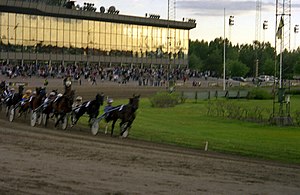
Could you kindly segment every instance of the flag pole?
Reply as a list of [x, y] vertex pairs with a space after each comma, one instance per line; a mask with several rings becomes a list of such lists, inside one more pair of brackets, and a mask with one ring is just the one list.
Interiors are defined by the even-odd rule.
[[223, 51], [223, 91], [227, 90], [226, 89], [226, 12], [224, 7], [224, 36]]
[[283, 57], [283, 53], [282, 55], [283, 51], [283, 37], [281, 37], [280, 42], [280, 62], [279, 66], [280, 64], [279, 70], [280, 68], [279, 73], [279, 88], [282, 88], [282, 71]]

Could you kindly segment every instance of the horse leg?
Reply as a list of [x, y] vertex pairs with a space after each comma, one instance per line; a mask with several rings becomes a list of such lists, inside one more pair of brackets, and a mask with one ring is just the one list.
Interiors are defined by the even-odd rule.
[[23, 112], [23, 108], [21, 106], [18, 112], [18, 118], [22, 116]]
[[49, 114], [46, 114], [44, 125], [46, 127], [48, 123], [49, 118]]
[[[120, 128], [121, 130], [120, 135], [123, 136], [123, 135], [126, 130], [130, 129], [133, 122], [135, 118], [135, 116], [132, 116], [134, 117], [130, 117], [132, 118], [127, 121], [123, 121], [125, 122], [122, 121], [120, 124]], [[126, 125], [123, 129], [121, 128], [124, 123], [126, 123]], [[122, 123], [122, 126], [121, 124]]]
[[9, 111], [11, 106], [6, 106], [6, 117], [8, 117]]
[[[72, 123], [71, 127], [73, 127], [78, 122], [79, 118], [77, 118], [75, 117], [75, 119], [74, 118], [71, 121]], [[73, 116], [74, 117], [74, 116]]]
[[59, 113], [58, 118], [58, 119], [55, 124], [55, 127], [57, 127], [57, 126], [61, 120], [62, 120], [65, 115], [66, 114], [62, 114], [60, 115]]
[[120, 135], [121, 137], [126, 128], [122, 129], [122, 127], [125, 122], [126, 121], [122, 120], [119, 125], [120, 127]]
[[[123, 120], [120, 124], [120, 136], [123, 136], [123, 134], [127, 129], [131, 127], [132, 121], [124, 121], [123, 123]], [[125, 123], [126, 126], [122, 128], [122, 127]]]
[[71, 115], [71, 125], [72, 123], [71, 127], [72, 127], [76, 124], [79, 119], [80, 118], [76, 116], [78, 115], [74, 112], [72, 112]]
[[107, 122], [105, 126], [105, 134], [107, 134], [108, 128], [109, 123]]
[[26, 105], [21, 106], [23, 105], [21, 105], [19, 108], [18, 117], [21, 117], [23, 113], [26, 118], [25, 114], [26, 110]]
[[113, 136], [113, 132], [115, 124], [117, 120], [113, 120], [112, 124], [111, 135], [112, 136]]

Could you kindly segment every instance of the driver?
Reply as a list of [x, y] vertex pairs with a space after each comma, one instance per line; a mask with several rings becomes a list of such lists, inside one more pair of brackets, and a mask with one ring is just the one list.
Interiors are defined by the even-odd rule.
[[82, 100], [84, 99], [80, 96], [76, 97], [75, 101], [72, 106], [73, 109], [80, 107], [82, 104]]
[[21, 99], [22, 103], [23, 103], [27, 101], [27, 99], [28, 101], [32, 93], [32, 90], [31, 89], [27, 89], [24, 95], [22, 97], [22, 101]]
[[65, 88], [65, 92], [66, 90], [66, 89], [71, 87], [72, 83], [71, 78], [70, 77], [66, 77], [63, 81], [64, 86]]
[[4, 101], [8, 101], [15, 93], [15, 89], [13, 87], [11, 88], [7, 87], [5, 91], [4, 92], [4, 98], [5, 96]]
[[113, 108], [112, 103], [113, 103], [113, 99], [112, 98], [108, 98], [110, 99], [107, 99], [107, 105], [105, 106], [104, 111], [105, 113], [109, 113], [109, 111]]
[[52, 92], [50, 92], [48, 97], [44, 100], [44, 108], [46, 108], [49, 104], [51, 102], [56, 98], [56, 94], [53, 90]]

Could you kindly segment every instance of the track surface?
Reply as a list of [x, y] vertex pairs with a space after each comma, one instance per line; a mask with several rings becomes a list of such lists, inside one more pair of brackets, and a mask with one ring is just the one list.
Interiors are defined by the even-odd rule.
[[[53, 128], [53, 124], [49, 124], [49, 128], [30, 127], [29, 119], [25, 120], [20, 117], [10, 124], [2, 112], [0, 118], [0, 194], [300, 194], [300, 166], [283, 164], [249, 159], [175, 147], [134, 140], [107, 136], [102, 133], [96, 136], [92, 136], [87, 127], [76, 126], [72, 129], [65, 131]], [[78, 93], [85, 94], [87, 99], [98, 91], [105, 91], [117, 97], [116, 86], [94, 86], [77, 89]], [[143, 96], [147, 95], [136, 87], [123, 87], [127, 94], [122, 93], [123, 96], [139, 91]], [[150, 90], [146, 93], [154, 93]]]

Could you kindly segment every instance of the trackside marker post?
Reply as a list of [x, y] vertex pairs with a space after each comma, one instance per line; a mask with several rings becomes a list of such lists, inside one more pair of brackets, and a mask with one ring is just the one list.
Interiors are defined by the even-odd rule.
[[209, 150], [208, 149], [208, 141], [206, 141], [205, 144], [205, 151]]

